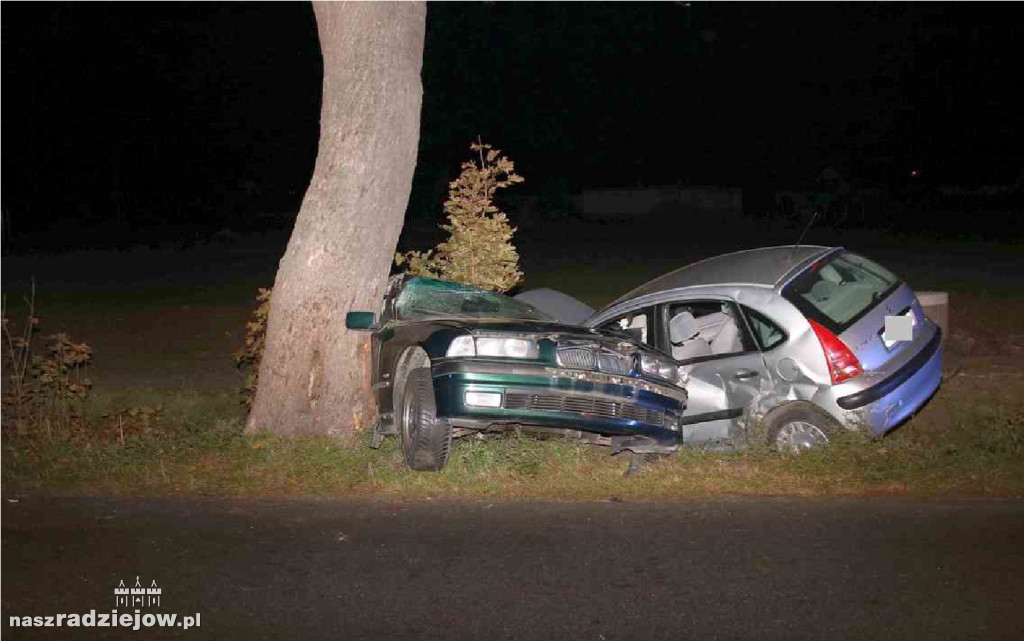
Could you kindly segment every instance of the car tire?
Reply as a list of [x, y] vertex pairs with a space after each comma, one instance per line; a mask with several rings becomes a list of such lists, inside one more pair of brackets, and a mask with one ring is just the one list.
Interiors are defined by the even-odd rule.
[[437, 418], [432, 375], [429, 367], [421, 367], [411, 371], [407, 377], [402, 397], [402, 404], [400, 418], [403, 455], [406, 465], [411, 469], [419, 471], [438, 471], [444, 468], [450, 455], [452, 436], [452, 427], [448, 421]]
[[768, 444], [779, 452], [790, 454], [799, 454], [814, 448], [827, 446], [842, 428], [837, 421], [823, 411], [808, 403], [792, 402], [773, 409], [764, 419], [767, 426]]

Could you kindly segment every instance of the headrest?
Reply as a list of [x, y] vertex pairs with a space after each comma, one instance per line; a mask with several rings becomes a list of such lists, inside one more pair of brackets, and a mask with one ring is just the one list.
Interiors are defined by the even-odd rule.
[[674, 316], [670, 321], [670, 341], [677, 344], [690, 339], [697, 335], [698, 329], [694, 316], [689, 311], [684, 311]]

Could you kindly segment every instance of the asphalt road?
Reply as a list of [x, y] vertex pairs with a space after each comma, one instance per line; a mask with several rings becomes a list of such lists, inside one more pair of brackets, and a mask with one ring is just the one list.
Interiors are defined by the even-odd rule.
[[[770, 501], [672, 505], [605, 504], [477, 505], [84, 499], [6, 496], [2, 508], [2, 603], [4, 639], [166, 638], [253, 639], [815, 639], [1024, 639], [1024, 501], [921, 503], [879, 500], [828, 502]], [[136, 575], [148, 587], [154, 579], [162, 591], [160, 605], [140, 608], [141, 613], [200, 614], [200, 627], [129, 630], [118, 628], [12, 629], [9, 618], [114, 610], [117, 582], [133, 587]]]

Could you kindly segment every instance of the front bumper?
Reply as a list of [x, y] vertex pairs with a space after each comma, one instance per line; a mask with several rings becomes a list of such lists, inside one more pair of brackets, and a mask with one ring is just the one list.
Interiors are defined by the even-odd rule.
[[[434, 362], [432, 366], [438, 416], [459, 425], [474, 427], [514, 424], [581, 431], [611, 437], [612, 448], [648, 452], [672, 452], [680, 445], [679, 417], [685, 404], [685, 394], [682, 390], [643, 379], [550, 367], [538, 364], [474, 359], [442, 359]], [[484, 407], [466, 404], [466, 392], [501, 394], [499, 407]]]

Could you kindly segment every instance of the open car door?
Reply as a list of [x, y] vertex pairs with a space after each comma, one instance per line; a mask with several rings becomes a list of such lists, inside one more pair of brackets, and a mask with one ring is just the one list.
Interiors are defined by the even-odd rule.
[[721, 299], [678, 300], [658, 306], [661, 319], [659, 337], [666, 351], [672, 353], [689, 377], [686, 384], [689, 399], [681, 421], [684, 444], [712, 443], [729, 443], [746, 437], [745, 424], [749, 410], [759, 393], [770, 388], [771, 380], [762, 354], [755, 343], [734, 301]]

